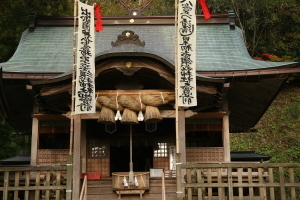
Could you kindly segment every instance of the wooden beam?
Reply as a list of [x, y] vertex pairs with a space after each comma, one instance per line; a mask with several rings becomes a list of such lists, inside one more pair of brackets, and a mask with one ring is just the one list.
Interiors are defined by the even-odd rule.
[[40, 94], [41, 96], [45, 96], [58, 94], [63, 92], [67, 92], [71, 91], [72, 87], [71, 83], [68, 84], [60, 85], [50, 87], [46, 87], [41, 89]]
[[81, 139], [81, 173], [85, 173], [87, 172], [86, 169], [86, 163], [87, 159], [86, 152], [86, 144], [87, 146], [86, 141], [86, 120], [82, 120], [82, 124]]
[[179, 144], [175, 144], [178, 145], [179, 145], [179, 152], [181, 155], [181, 161], [184, 165], [186, 162], [186, 143], [185, 120], [185, 111], [183, 110], [179, 110], [178, 117], [178, 122], [179, 140]]
[[81, 137], [81, 133], [82, 129], [80, 115], [74, 115], [74, 136], [73, 155], [73, 183], [72, 196], [72, 200], [78, 200], [80, 195], [80, 186], [81, 168], [81, 157], [80, 159], [81, 151], [81, 141], [80, 143]]
[[170, 94], [175, 94], [174, 90], [169, 90], [166, 89], [162, 90], [100, 90], [96, 91], [96, 95], [129, 95], [133, 95], [146, 94], [153, 95]]
[[195, 131], [222, 131], [222, 124], [187, 124], [185, 125], [186, 129], [186, 132]]
[[200, 92], [206, 94], [216, 94], [217, 92], [217, 88], [214, 86], [210, 86], [198, 85], [196, 86], [197, 92]]
[[33, 114], [32, 117], [38, 119], [40, 121], [69, 121], [69, 118], [63, 115], [59, 114]]
[[227, 112], [200, 112], [202, 113], [197, 113], [197, 114], [190, 117], [192, 119], [222, 119], [226, 113]]
[[[231, 161], [230, 154], [230, 143], [229, 126], [229, 114], [227, 114], [223, 116], [223, 126], [222, 130], [223, 138], [224, 156], [224, 162], [229, 162]], [[228, 111], [228, 100], [227, 96], [224, 100], [222, 110], [224, 111]]]
[[39, 164], [37, 162], [37, 155], [39, 139], [39, 120], [35, 118], [33, 118], [32, 121], [32, 130], [31, 153], [31, 158], [30, 163], [31, 165], [35, 165]]

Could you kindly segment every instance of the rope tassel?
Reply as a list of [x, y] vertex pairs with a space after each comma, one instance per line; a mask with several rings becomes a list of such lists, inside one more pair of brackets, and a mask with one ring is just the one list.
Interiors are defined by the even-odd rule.
[[138, 121], [143, 121], [144, 119], [144, 117], [142, 111], [139, 111], [138, 117]]
[[120, 111], [118, 107], [118, 94], [117, 92], [116, 98], [116, 102], [117, 112], [115, 117], [115, 121], [120, 120], [122, 120], [122, 117]]
[[138, 121], [144, 121], [144, 117], [142, 112], [142, 108], [141, 95], [139, 95], [140, 104], [141, 106], [141, 110], [139, 112], [138, 117]]
[[138, 187], [139, 185], [138, 180], [137, 182], [137, 177], [135, 177], [135, 186]]
[[122, 120], [122, 117], [120, 111], [118, 110], [115, 117], [116, 122], [118, 120]]
[[128, 187], [128, 183], [125, 177], [125, 175], [122, 182], [124, 187]]

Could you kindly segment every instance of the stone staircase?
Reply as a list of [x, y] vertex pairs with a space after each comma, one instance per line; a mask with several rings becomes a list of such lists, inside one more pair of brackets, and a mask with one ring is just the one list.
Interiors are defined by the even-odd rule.
[[[117, 194], [112, 189], [112, 179], [108, 178], [106, 179], [92, 180], [88, 180], [87, 191], [87, 199], [90, 200], [111, 199], [118, 199], [119, 195]], [[143, 195], [143, 200], [149, 199], [153, 200], [155, 199], [159, 199], [161, 200], [162, 196], [162, 185], [161, 178], [150, 178], [149, 183], [150, 186], [148, 191], [147, 189]], [[175, 200], [176, 198], [176, 178], [165, 178], [166, 199], [171, 200]], [[120, 197], [123, 199], [135, 199], [140, 198], [139, 194], [124, 194]]]

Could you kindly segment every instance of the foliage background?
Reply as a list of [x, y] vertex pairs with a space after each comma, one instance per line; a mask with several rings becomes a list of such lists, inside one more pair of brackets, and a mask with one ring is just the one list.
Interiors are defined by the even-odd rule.
[[[236, 23], [243, 31], [245, 42], [251, 56], [258, 60], [277, 61], [300, 61], [300, 0], [206, 0], [212, 13], [226, 13], [230, 10], [234, 10], [236, 14]], [[267, 154], [272, 156], [272, 162], [300, 162], [300, 136], [299, 132], [300, 126], [300, 111], [299, 76], [295, 75], [290, 81], [272, 104], [260, 122], [260, 128], [258, 132], [254, 133], [247, 133], [231, 134], [231, 146], [232, 150], [254, 150], [259, 153]], [[2, 0], [0, 3], [0, 25], [1, 29], [0, 34], [0, 62], [6, 62], [13, 54], [16, 49], [22, 33], [27, 27], [29, 13], [34, 12], [40, 15], [73, 15], [73, 1], [69, 0]], [[13, 130], [6, 124], [0, 126], [0, 145], [1, 149], [0, 158], [11, 156], [21, 151], [26, 152], [28, 147], [21, 148], [21, 143], [25, 141], [30, 148], [30, 141], [23, 140], [10, 134]], [[142, 13], [145, 15], [174, 15], [174, 0], [154, 0], [152, 4]], [[90, 0], [89, 3], [101, 3], [102, 11], [103, 16], [108, 16], [127, 15], [127, 10], [116, 0]], [[138, 7], [139, 3], [144, 3], [148, 0], [123, 0], [129, 7]], [[200, 15], [200, 8], [198, 12]]]

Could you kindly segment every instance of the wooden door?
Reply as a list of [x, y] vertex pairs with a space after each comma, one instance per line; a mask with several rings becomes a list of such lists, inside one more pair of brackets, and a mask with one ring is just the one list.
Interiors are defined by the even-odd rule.
[[87, 141], [87, 173], [100, 173], [102, 178], [105, 177], [110, 177], [110, 148], [109, 141], [107, 140], [102, 140], [98, 138], [88, 138]]

